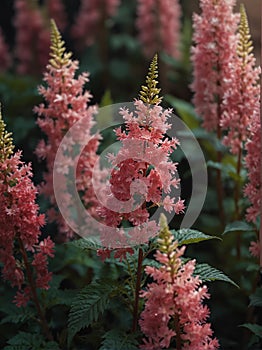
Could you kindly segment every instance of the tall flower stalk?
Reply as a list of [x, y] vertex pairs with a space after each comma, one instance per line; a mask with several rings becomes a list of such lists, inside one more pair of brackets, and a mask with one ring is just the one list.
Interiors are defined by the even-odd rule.
[[209, 350], [218, 349], [219, 345], [217, 339], [212, 337], [213, 333], [210, 324], [206, 322], [209, 315], [209, 311], [207, 306], [203, 304], [203, 300], [209, 297], [207, 286], [203, 285], [199, 277], [193, 275], [195, 267], [195, 260], [191, 260], [185, 263], [183, 263], [181, 258], [185, 250], [185, 246], [179, 248], [170, 231], [169, 231], [166, 219], [162, 213], [160, 221], [161, 228], [158, 240], [158, 249], [155, 255], [160, 267], [152, 267], [148, 266], [145, 268], [146, 274], [152, 278], [153, 282], [149, 283], [145, 290], [141, 291], [140, 297], [145, 299], [145, 307], [141, 315], [139, 322], [142, 331], [145, 336], [143, 340], [144, 344], [140, 346], [141, 349], [150, 350], [158, 350], [170, 347], [171, 342], [175, 341], [177, 350]]
[[[220, 122], [222, 129], [227, 132], [223, 139], [224, 144], [229, 147], [232, 154], [236, 155], [237, 159], [236, 170], [236, 175], [234, 199], [235, 205], [235, 220], [241, 220], [241, 209], [239, 203], [241, 192], [241, 173], [243, 158], [243, 152], [246, 142], [250, 137], [252, 132], [250, 126], [258, 119], [259, 111], [260, 88], [259, 83], [260, 68], [256, 66], [256, 61], [252, 51], [252, 44], [248, 21], [244, 6], [245, 5], [241, 5], [240, 10], [240, 20], [238, 37], [237, 54], [234, 63], [231, 67], [232, 74], [229, 82], [229, 86], [223, 97], [223, 114]], [[237, 254], [240, 258], [240, 232], [237, 237]]]
[[48, 57], [50, 42], [50, 38], [49, 27], [48, 27], [44, 17], [41, 12], [39, 6], [35, 0], [15, 0], [14, 4], [15, 12], [14, 25], [16, 29], [15, 56], [18, 61], [17, 68], [17, 72], [21, 74], [29, 74], [38, 75], [45, 70], [44, 69], [48, 61]]
[[[56, 221], [59, 225], [62, 240], [68, 239], [73, 235], [72, 231], [55, 208], [56, 204], [53, 186], [53, 173], [55, 157], [59, 146], [65, 134], [74, 124], [83, 119], [85, 120], [85, 128], [86, 137], [90, 136], [90, 131], [94, 123], [93, 116], [96, 112], [96, 107], [88, 106], [92, 96], [89, 91], [84, 89], [85, 84], [89, 81], [88, 77], [88, 73], [82, 73], [76, 78], [75, 76], [80, 62], [71, 60], [71, 53], [67, 53], [63, 41], [54, 21], [51, 21], [51, 57], [44, 76], [47, 87], [39, 86], [39, 93], [44, 97], [45, 103], [41, 104], [34, 109], [38, 116], [37, 123], [46, 136], [47, 140], [41, 140], [36, 149], [36, 153], [39, 159], [46, 159], [47, 171], [44, 175], [44, 181], [41, 187], [41, 191], [50, 202], [53, 207], [49, 212], [49, 217], [50, 221]], [[92, 176], [92, 170], [97, 158], [96, 151], [99, 143], [98, 137], [94, 137], [88, 144], [83, 151], [79, 160], [77, 168], [77, 189], [83, 193], [82, 199], [85, 206], [91, 207], [90, 211], [96, 206], [97, 200], [95, 196], [91, 182]]]
[[45, 219], [43, 214], [39, 214], [39, 208], [36, 202], [37, 191], [32, 181], [32, 177], [31, 166], [24, 163], [21, 159], [21, 152], [13, 152], [14, 147], [12, 143], [11, 134], [6, 132], [4, 122], [0, 114], [0, 259], [3, 265], [2, 275], [4, 279], [10, 282], [12, 287], [18, 288], [14, 301], [18, 307], [27, 305], [29, 299], [34, 302], [43, 331], [48, 339], [52, 339], [46, 320], [37, 295], [37, 289], [48, 289], [52, 275], [48, 270], [48, 257], [53, 257], [53, 252], [54, 244], [49, 236], [41, 241], [40, 237], [41, 233], [40, 228], [44, 225]]
[[[216, 132], [217, 137], [220, 141], [222, 136], [221, 121], [224, 109], [224, 95], [230, 86], [230, 82], [232, 78], [232, 71], [231, 66], [235, 63], [237, 48], [237, 31], [239, 19], [239, 15], [233, 13], [233, 8], [235, 4], [235, 0], [200, 0], [201, 14], [194, 14], [193, 19], [193, 24], [194, 32], [193, 37], [194, 45], [192, 49], [193, 74], [194, 78], [191, 86], [194, 93], [193, 101], [197, 112], [203, 120], [203, 125], [207, 130]], [[225, 219], [223, 204], [223, 191], [221, 174], [221, 170], [217, 169], [217, 188], [220, 219], [224, 225]], [[219, 149], [217, 152], [217, 162], [221, 163], [222, 158], [222, 154]]]
[[174, 58], [179, 58], [180, 54], [179, 48], [180, 40], [180, 35], [181, 23], [180, 25], [181, 10], [180, 3], [176, 0], [139, 0], [137, 7], [137, 18], [136, 25], [138, 30], [138, 34], [145, 56], [149, 58], [153, 56], [155, 52], [164, 52]]

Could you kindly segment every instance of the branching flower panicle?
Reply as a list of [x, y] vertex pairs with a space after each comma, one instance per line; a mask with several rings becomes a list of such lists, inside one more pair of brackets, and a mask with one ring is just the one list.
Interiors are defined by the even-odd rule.
[[231, 72], [228, 87], [224, 92], [223, 101], [223, 112], [220, 123], [223, 130], [227, 132], [223, 139], [223, 143], [227, 146], [229, 146], [232, 153], [237, 155], [242, 152], [245, 143], [249, 137], [250, 131], [250, 126], [255, 117], [259, 112], [260, 87], [259, 86], [260, 68], [256, 66], [256, 60], [252, 52], [253, 48], [250, 33], [249, 27], [244, 5], [241, 5], [240, 10], [240, 20], [237, 45], [235, 58], [230, 68]]
[[13, 287], [19, 288], [15, 298], [17, 306], [25, 306], [31, 298], [37, 305], [36, 288], [44, 289], [48, 289], [52, 274], [48, 270], [48, 256], [53, 258], [53, 252], [54, 244], [50, 238], [40, 239], [40, 228], [44, 225], [45, 219], [43, 214], [39, 214], [39, 208], [36, 202], [37, 191], [32, 181], [32, 177], [31, 166], [24, 163], [21, 159], [21, 152], [13, 153], [13, 147], [11, 134], [7, 132], [1, 114], [0, 117], [0, 259], [3, 264], [2, 272], [4, 279], [9, 281]]
[[[41, 187], [41, 191], [51, 203], [52, 208], [48, 213], [49, 220], [57, 222], [60, 230], [61, 239], [65, 240], [71, 237], [73, 233], [56, 209], [56, 203], [53, 186], [53, 174], [55, 157], [59, 146], [64, 136], [74, 124], [81, 120], [85, 123], [85, 128], [79, 131], [79, 139], [86, 137], [86, 139], [91, 137], [90, 131], [94, 124], [93, 115], [98, 112], [96, 106], [88, 106], [92, 96], [88, 90], [85, 90], [85, 85], [89, 80], [88, 73], [82, 73], [76, 78], [75, 76], [79, 66], [79, 62], [71, 60], [71, 53], [67, 53], [65, 45], [54, 21], [51, 21], [51, 44], [50, 63], [47, 65], [44, 77], [47, 87], [39, 86], [39, 92], [43, 97], [46, 104], [42, 103], [34, 109], [38, 116], [37, 123], [46, 136], [47, 140], [41, 140], [36, 149], [36, 153], [39, 159], [46, 159], [47, 171], [44, 175], [44, 182]], [[92, 185], [92, 175], [99, 179], [99, 173], [93, 174], [93, 168], [97, 158], [96, 152], [99, 142], [99, 136], [94, 136], [84, 149], [78, 162], [76, 178], [77, 184], [77, 189], [83, 194], [81, 198], [85, 206], [95, 215], [95, 206], [97, 202]], [[70, 166], [73, 166], [74, 160], [65, 154], [64, 162], [61, 166], [61, 171], [67, 172]], [[65, 188], [60, 190], [67, 193], [66, 184], [64, 184]], [[69, 202], [69, 198], [64, 198], [65, 202]]]
[[[157, 87], [157, 56], [155, 56], [150, 66], [145, 85], [140, 93], [140, 99], [134, 102], [135, 110], [132, 112], [125, 108], [119, 110], [125, 121], [125, 128], [118, 127], [115, 131], [117, 137], [121, 144], [119, 152], [115, 155], [110, 155], [110, 160], [113, 167], [107, 190], [105, 190], [106, 206], [100, 208], [100, 215], [109, 227], [114, 227], [114, 233], [121, 231], [122, 222], [128, 222], [130, 226], [129, 234], [133, 243], [145, 242], [151, 237], [158, 233], [156, 221], [150, 219], [150, 208], [162, 206], [167, 212], [178, 214], [183, 213], [184, 207], [184, 201], [174, 195], [171, 195], [172, 191], [179, 186], [179, 178], [177, 172], [177, 164], [172, 161], [170, 156], [179, 144], [178, 140], [174, 138], [168, 139], [165, 134], [171, 126], [168, 121], [172, 111], [170, 109], [164, 110], [159, 104], [161, 99], [158, 95], [160, 91]], [[102, 239], [106, 246], [110, 245], [111, 236], [106, 231]], [[126, 246], [131, 245], [127, 238]], [[113, 196], [116, 200], [114, 207]]]
[[205, 349], [210, 350], [217, 349], [219, 346], [217, 339], [212, 337], [212, 332], [210, 324], [206, 322], [209, 315], [209, 311], [206, 305], [203, 305], [203, 300], [209, 297], [206, 285], [201, 285], [201, 281], [198, 276], [193, 276], [195, 265], [195, 261], [191, 260], [185, 263], [182, 262], [181, 257], [184, 253], [185, 247], [178, 248], [178, 244], [174, 240], [172, 234], [168, 228], [166, 218], [162, 215], [160, 222], [161, 229], [158, 240], [159, 248], [155, 256], [157, 261], [161, 264], [159, 268], [147, 266], [145, 270], [148, 275], [153, 278], [154, 282], [148, 284], [145, 290], [141, 292], [141, 298], [145, 298], [145, 307], [141, 314], [139, 323], [142, 331], [145, 336], [141, 349], [150, 350], [158, 350], [170, 347], [171, 342], [175, 341], [177, 349], [190, 350], [190, 349], [199, 350]]

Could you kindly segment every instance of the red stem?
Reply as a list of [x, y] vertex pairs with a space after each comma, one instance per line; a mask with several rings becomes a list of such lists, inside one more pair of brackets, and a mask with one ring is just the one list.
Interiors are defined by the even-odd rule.
[[36, 289], [35, 281], [33, 277], [32, 271], [30, 266], [25, 248], [23, 243], [20, 237], [18, 237], [18, 241], [20, 249], [24, 262], [28, 281], [31, 292], [32, 299], [35, 305], [40, 321], [43, 331], [47, 339], [51, 341], [53, 340], [52, 334], [50, 333], [48, 325], [43, 312], [40, 305], [37, 294]]

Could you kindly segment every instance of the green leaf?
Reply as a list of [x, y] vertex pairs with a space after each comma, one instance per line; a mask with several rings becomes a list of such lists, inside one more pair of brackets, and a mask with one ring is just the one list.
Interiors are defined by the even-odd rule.
[[182, 245], [196, 243], [207, 240], [214, 239], [221, 239], [218, 237], [205, 234], [204, 233], [197, 230], [191, 229], [181, 229], [177, 231], [175, 230], [171, 230], [171, 231], [174, 236], [175, 240], [177, 240], [179, 245]]
[[108, 283], [103, 283], [103, 285], [96, 282], [92, 282], [92, 283], [81, 290], [78, 294], [73, 302], [69, 313], [68, 328], [69, 328], [68, 335], [68, 345], [70, 345], [73, 338], [77, 332], [84, 328], [89, 326], [93, 322], [97, 321], [99, 315], [103, 313], [107, 306], [110, 298], [110, 294], [114, 288]]
[[31, 350], [42, 349], [42, 345], [44, 341], [43, 337], [39, 334], [35, 334], [23, 332], [20, 332], [12, 338], [7, 341], [8, 345], [3, 349], [6, 350]]
[[239, 326], [244, 327], [248, 329], [257, 336], [262, 339], [262, 326], [261, 326], [257, 324], [246, 323]]
[[213, 281], [219, 280], [220, 281], [228, 282], [237, 287], [239, 286], [226, 275], [221, 271], [205, 263], [196, 264], [196, 266], [194, 271], [194, 275], [198, 275], [202, 282]]
[[66, 244], [72, 245], [83, 250], [87, 250], [91, 249], [94, 250], [101, 249], [101, 244], [100, 244], [98, 239], [92, 238], [81, 238], [83, 239], [78, 239], [70, 242]]
[[236, 222], [229, 223], [226, 227], [223, 233], [222, 233], [223, 235], [230, 232], [243, 231], [254, 231], [254, 228], [250, 225], [243, 221], [234, 221]]
[[139, 345], [136, 339], [135, 338], [136, 335], [132, 334], [127, 334], [123, 331], [114, 329], [109, 331], [103, 336], [104, 340], [103, 339], [102, 346], [98, 349], [101, 350], [137, 350]]
[[249, 306], [260, 307], [262, 307], [262, 288], [257, 288], [257, 289], [254, 294], [250, 295], [250, 302]]
[[183, 100], [176, 98], [171, 95], [167, 95], [166, 94], [165, 99], [171, 106], [175, 108], [175, 110], [182, 119], [187, 125], [190, 129], [198, 128], [199, 124], [199, 118], [196, 113], [194, 108], [193, 105]]
[[18, 307], [12, 304], [4, 304], [0, 309], [2, 311], [7, 314], [6, 316], [2, 318], [0, 324], [9, 323], [21, 324], [31, 319], [35, 316], [35, 314], [34, 310], [33, 310], [28, 307], [26, 308], [22, 307], [18, 308]]

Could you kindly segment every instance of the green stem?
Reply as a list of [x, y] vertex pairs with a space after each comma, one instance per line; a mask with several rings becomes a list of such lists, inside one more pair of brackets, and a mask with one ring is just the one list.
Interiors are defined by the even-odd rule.
[[139, 248], [138, 262], [137, 271], [137, 275], [135, 293], [135, 297], [133, 313], [133, 319], [132, 332], [134, 332], [137, 330], [138, 316], [139, 295], [139, 294], [141, 287], [142, 268], [143, 256], [143, 252], [142, 248]]
[[21, 254], [24, 262], [28, 281], [31, 293], [32, 299], [35, 305], [40, 321], [41, 327], [42, 325], [43, 332], [48, 340], [52, 341], [53, 339], [52, 334], [51, 334], [46, 320], [43, 312], [40, 305], [37, 294], [36, 289], [35, 281], [33, 277], [32, 270], [31, 270], [26, 251], [23, 243], [20, 237], [18, 237], [18, 241], [20, 249]]

